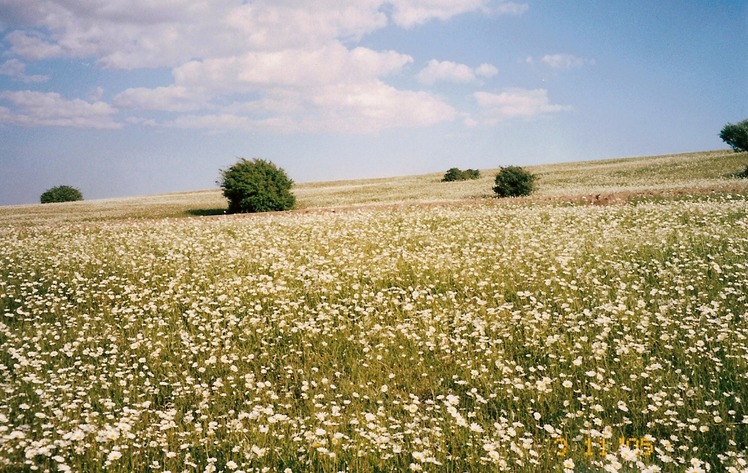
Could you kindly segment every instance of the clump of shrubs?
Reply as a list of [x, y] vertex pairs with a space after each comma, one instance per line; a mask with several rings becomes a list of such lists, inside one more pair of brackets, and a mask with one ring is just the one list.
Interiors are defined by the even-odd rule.
[[530, 195], [534, 190], [537, 176], [533, 174], [521, 167], [517, 166], [507, 166], [501, 168], [495, 179], [495, 186], [492, 188], [498, 197], [517, 197]]
[[39, 201], [43, 204], [50, 203], [54, 203], [78, 201], [83, 201], [83, 196], [80, 190], [71, 186], [65, 185], [61, 185], [49, 189], [42, 194]]
[[454, 167], [448, 170], [443, 177], [442, 182], [462, 181], [467, 180], [475, 180], [480, 178], [480, 171], [476, 169], [459, 170], [461, 169]]
[[243, 158], [227, 169], [221, 171], [219, 183], [229, 203], [228, 212], [233, 213], [246, 213], [291, 210], [295, 205], [295, 197], [290, 191], [294, 182], [288, 177], [285, 171], [269, 161], [257, 158], [249, 160]]

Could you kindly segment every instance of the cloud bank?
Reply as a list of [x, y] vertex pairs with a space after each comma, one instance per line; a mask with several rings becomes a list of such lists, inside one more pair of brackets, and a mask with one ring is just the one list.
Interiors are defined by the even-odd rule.
[[[0, 73], [20, 83], [54, 83], [54, 78], [26, 74], [26, 65], [53, 59], [91, 61], [101, 70], [170, 70], [172, 81], [155, 87], [134, 86], [110, 92], [108, 103], [102, 98], [64, 98], [57, 92], [26, 90], [0, 92], [0, 125], [59, 126], [111, 129], [131, 124], [167, 127], [247, 131], [369, 133], [393, 127], [426, 127], [463, 118], [467, 124], [478, 120], [469, 116], [477, 111], [459, 110], [449, 99], [418, 86], [396, 86], [394, 79], [413, 74], [414, 57], [402, 51], [372, 49], [359, 45], [365, 36], [385, 28], [413, 29], [432, 21], [445, 21], [462, 14], [521, 16], [528, 8], [527, 4], [486, 0], [354, 0], [341, 5], [337, 0], [321, 0], [311, 3], [300, 0], [160, 0], [94, 0], [83, 2], [64, 0], [21, 0], [0, 3], [0, 16], [6, 20], [3, 41], [11, 58], [0, 66]], [[526, 119], [566, 109], [551, 103], [545, 90], [508, 89], [497, 94], [483, 91], [474, 93], [483, 124], [516, 117]], [[459, 83], [477, 86], [499, 74], [496, 66], [486, 63], [475, 66], [433, 59], [413, 76], [416, 84]], [[546, 57], [539, 60], [551, 67], [571, 67], [574, 57]]]

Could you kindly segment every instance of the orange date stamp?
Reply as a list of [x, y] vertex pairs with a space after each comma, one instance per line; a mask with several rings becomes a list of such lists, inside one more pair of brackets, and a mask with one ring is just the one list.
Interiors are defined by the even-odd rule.
[[607, 454], [617, 452], [624, 448], [636, 453], [637, 455], [645, 458], [651, 456], [654, 451], [654, 441], [650, 436], [638, 437], [630, 437], [620, 436], [616, 438], [603, 438], [605, 437], [593, 438], [589, 436], [582, 441], [571, 443], [566, 439], [560, 437], [552, 440], [557, 455], [565, 457], [575, 452], [584, 451], [584, 457], [590, 458], [595, 457], [604, 458]]

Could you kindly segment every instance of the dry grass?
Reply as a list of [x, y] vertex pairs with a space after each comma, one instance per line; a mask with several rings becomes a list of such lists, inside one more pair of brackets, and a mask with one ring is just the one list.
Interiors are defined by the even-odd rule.
[[[657, 195], [664, 196], [715, 191], [748, 192], [748, 180], [730, 177], [748, 164], [748, 154], [724, 150], [695, 153], [529, 166], [529, 170], [539, 175], [536, 199], [562, 199], [595, 203], [615, 203], [632, 197]], [[498, 169], [483, 169], [479, 180], [441, 183], [442, 173], [386, 178], [307, 183], [299, 183], [294, 188], [299, 210], [348, 208], [361, 206], [469, 201], [493, 199], [493, 179]], [[96, 221], [118, 219], [148, 219], [193, 217], [222, 215], [227, 205], [219, 189], [203, 191], [58, 204], [13, 206], [0, 207], [0, 224], [34, 224], [64, 221]]]

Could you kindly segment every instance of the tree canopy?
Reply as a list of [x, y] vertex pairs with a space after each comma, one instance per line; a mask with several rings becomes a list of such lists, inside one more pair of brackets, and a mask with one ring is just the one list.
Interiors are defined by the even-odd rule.
[[720, 138], [731, 147], [734, 151], [739, 152], [748, 151], [748, 118], [736, 124], [728, 124], [724, 126], [720, 133]]
[[49, 189], [41, 195], [40, 200], [42, 204], [50, 203], [54, 203], [75, 201], [79, 201], [83, 200], [83, 196], [80, 190], [71, 186], [65, 185], [61, 185]]
[[292, 209], [295, 205], [295, 197], [290, 190], [294, 182], [288, 177], [285, 171], [269, 161], [257, 158], [250, 160], [242, 158], [228, 169], [222, 170], [219, 182], [225, 196], [229, 202], [229, 213], [236, 213], [278, 211]]

